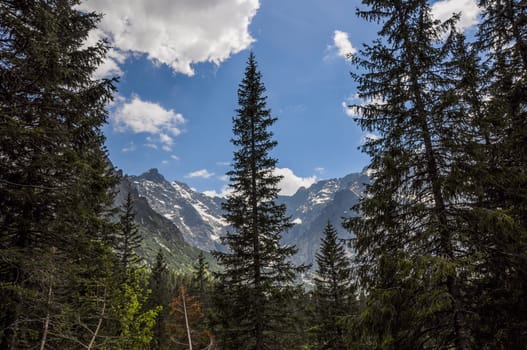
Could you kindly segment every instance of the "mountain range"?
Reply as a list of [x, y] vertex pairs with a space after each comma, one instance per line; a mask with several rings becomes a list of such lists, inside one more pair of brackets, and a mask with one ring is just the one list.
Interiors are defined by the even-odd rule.
[[[228, 231], [228, 225], [223, 218], [221, 204], [226, 199], [218, 197], [210, 197], [194, 190], [184, 183], [177, 181], [168, 182], [155, 168], [137, 176], [124, 176], [121, 185], [123, 191], [130, 190], [137, 199], [136, 209], [139, 213], [135, 220], [144, 232], [144, 252], [148, 261], [157, 246], [168, 252], [168, 259], [174, 259], [173, 265], [183, 264], [188, 265], [201, 250], [206, 252], [226, 249], [221, 244], [220, 237]], [[287, 213], [295, 224], [292, 229], [283, 234], [283, 243], [297, 246], [298, 252], [293, 259], [295, 263], [313, 264], [319, 247], [324, 228], [328, 222], [332, 223], [343, 240], [352, 236], [341, 227], [342, 218], [351, 216], [350, 208], [357, 203], [370, 179], [368, 171], [364, 170], [360, 173], [354, 173], [341, 178], [324, 180], [317, 182], [308, 188], [300, 188], [293, 196], [278, 196], [277, 203], [286, 205]]]

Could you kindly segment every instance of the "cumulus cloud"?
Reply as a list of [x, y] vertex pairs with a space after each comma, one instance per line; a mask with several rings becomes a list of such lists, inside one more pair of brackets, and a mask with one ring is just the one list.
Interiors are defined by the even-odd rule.
[[[287, 196], [293, 195], [301, 187], [307, 188], [317, 181], [317, 177], [315, 176], [307, 177], [303, 178], [296, 175], [294, 173], [291, 169], [287, 168], [276, 168], [273, 175], [281, 176], [283, 177], [278, 186], [280, 190], [279, 194]], [[219, 192], [215, 190], [203, 191], [204, 194], [210, 197], [221, 197], [225, 198], [232, 193], [232, 189], [228, 185], [224, 185]], [[206, 174], [210, 174], [205, 170], [201, 170], [194, 173], [202, 172], [206, 172]], [[222, 177], [222, 180], [227, 181], [229, 180], [228, 177]], [[209, 177], [213, 175], [211, 173]], [[189, 177], [190, 174], [186, 176]]]
[[215, 190], [212, 190], [204, 191], [203, 194], [209, 197], [216, 197], [225, 198], [230, 194], [232, 193], [232, 189], [227, 185], [224, 185], [221, 189], [220, 193]]
[[435, 2], [432, 6], [432, 13], [434, 17], [442, 21], [449, 19], [453, 13], [460, 13], [461, 17], [457, 25], [460, 30], [464, 30], [478, 23], [478, 17], [480, 10], [475, 0], [442, 0]]
[[275, 168], [275, 175], [284, 176], [278, 185], [280, 189], [280, 195], [285, 195], [287, 196], [292, 195], [301, 187], [307, 188], [317, 181], [317, 176], [305, 177], [305, 178], [295, 175], [291, 169], [287, 168]]
[[[156, 103], [141, 100], [138, 96], [134, 96], [131, 101], [123, 103], [117, 107], [113, 117], [113, 125], [115, 130], [121, 132], [131, 131], [135, 133], [147, 133], [155, 136], [162, 145], [164, 150], [170, 151], [173, 143], [173, 137], [178, 136], [181, 132], [180, 126], [185, 123], [184, 117], [180, 114], [175, 112], [171, 109], [168, 110]], [[153, 137], [148, 137], [146, 147], [156, 148]]]
[[136, 149], [136, 147], [134, 143], [132, 142], [131, 141], [128, 145], [123, 148], [122, 149], [121, 151], [125, 153], [135, 151]]
[[350, 117], [354, 117], [358, 116], [358, 114], [356, 108], [350, 107], [350, 105], [348, 102], [344, 101], [343, 101], [341, 105], [345, 114]]
[[207, 169], [202, 169], [190, 173], [186, 175], [185, 174], [185, 178], [202, 178], [207, 179], [215, 175], [214, 174], [214, 173], [209, 172]]
[[[168, 65], [176, 72], [192, 76], [194, 72], [192, 64], [202, 62], [211, 62], [219, 64], [230, 56], [247, 48], [254, 40], [248, 31], [249, 25], [260, 5], [258, 0], [152, 0], [86, 0], [79, 5], [80, 10], [101, 12], [105, 14], [99, 26], [100, 30], [93, 35], [98, 38], [106, 38], [120, 54], [139, 53], [146, 54], [148, 58], [154, 62]], [[118, 72], [118, 59], [111, 59], [105, 63], [104, 70]]]
[[341, 57], [347, 58], [350, 54], [354, 54], [356, 53], [356, 49], [352, 46], [351, 42], [350, 42], [348, 33], [339, 30], [335, 30], [334, 33], [333, 42], [334, 40], [334, 45], [337, 49], [338, 51], [338, 55]]

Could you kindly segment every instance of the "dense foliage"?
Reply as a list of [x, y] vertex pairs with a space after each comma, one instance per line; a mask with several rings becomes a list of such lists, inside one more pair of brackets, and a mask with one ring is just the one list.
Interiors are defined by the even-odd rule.
[[84, 45], [89, 31], [95, 28], [100, 15], [76, 11], [77, 1], [58, 0], [54, 1], [0, 1], [0, 257], [0, 349], [90, 349], [104, 347], [108, 349], [144, 349], [152, 339], [150, 329], [158, 309], [145, 310], [143, 306], [147, 295], [146, 272], [138, 266], [131, 270], [134, 259], [127, 258], [123, 267], [111, 248], [119, 231], [112, 219], [113, 190], [118, 180], [103, 148], [104, 138], [101, 129], [107, 118], [105, 107], [112, 98], [113, 80], [93, 80], [92, 75], [105, 56], [107, 48], [103, 41], [91, 46]]
[[220, 270], [212, 274], [204, 254], [199, 255], [191, 272], [170, 271], [161, 247], [151, 269], [139, 258], [143, 238], [138, 229], [133, 198], [129, 192], [121, 208], [112, 208], [119, 177], [107, 157], [102, 130], [114, 89], [114, 80], [96, 80], [93, 74], [109, 49], [103, 41], [87, 47], [88, 32], [96, 28], [100, 15], [77, 11], [77, 0], [0, 1], [0, 349], [9, 349], [278, 349], [526, 349], [527, 340], [527, 7], [522, 0], [480, 0], [481, 20], [471, 41], [457, 29], [458, 14], [443, 22], [432, 18], [429, 0], [363, 0], [364, 9], [356, 11], [360, 18], [379, 24], [378, 39], [350, 57], [355, 69], [352, 74], [363, 102], [353, 106], [358, 124], [373, 136], [362, 147], [371, 157], [372, 183], [355, 209], [358, 215], [343, 220], [343, 226], [353, 234], [347, 248], [329, 222], [324, 229], [312, 285], [302, 289], [298, 282], [307, 268], [290, 263], [296, 247], [281, 245], [282, 234], [293, 226], [284, 206], [276, 203], [281, 178], [274, 173], [278, 161], [269, 155], [277, 144], [270, 129], [276, 121], [266, 104], [265, 87], [252, 52], [238, 90], [238, 108], [233, 119], [234, 166], [229, 172], [231, 192], [223, 207], [230, 230], [222, 239], [227, 250], [215, 252]]
[[371, 168], [375, 171], [373, 182], [358, 207], [361, 216], [345, 220], [345, 226], [356, 235], [353, 245], [357, 253], [356, 262], [362, 287], [367, 297], [365, 308], [355, 324], [362, 346], [366, 348], [400, 349], [443, 348], [468, 349], [493, 348], [521, 348], [525, 343], [525, 263], [527, 257], [525, 227], [525, 166], [521, 149], [525, 146], [525, 94], [522, 85], [525, 78], [525, 68], [521, 53], [525, 51], [525, 7], [514, 1], [482, 1], [483, 19], [477, 42], [470, 44], [456, 28], [457, 15], [442, 23], [433, 19], [428, 1], [362, 1], [369, 9], [358, 11], [359, 17], [381, 24], [378, 40], [362, 49], [352, 60], [362, 72], [353, 75], [358, 84], [359, 96], [369, 102], [356, 107], [360, 127], [379, 136], [366, 142], [364, 149], [372, 158]]

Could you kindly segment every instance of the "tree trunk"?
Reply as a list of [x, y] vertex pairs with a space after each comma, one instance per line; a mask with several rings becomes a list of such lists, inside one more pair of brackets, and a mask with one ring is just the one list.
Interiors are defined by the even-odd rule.
[[180, 291], [184, 314], [188, 340], [189, 350], [193, 350], [192, 344], [191, 333], [190, 327], [189, 324], [188, 316], [186, 308], [186, 303], [185, 296], [186, 292], [183, 286], [182, 288], [181, 286]]
[[50, 285], [48, 289], [48, 294], [47, 305], [48, 309], [45, 320], [44, 324], [42, 337], [40, 345], [40, 350], [44, 350], [46, 344], [48, 331], [49, 329], [50, 318], [50, 314], [49, 309], [51, 305], [52, 293], [52, 285], [50, 282]]
[[101, 309], [101, 314], [99, 319], [95, 330], [89, 344], [88, 345], [87, 350], [92, 350], [93, 347], [96, 339], [101, 328], [105, 312], [106, 304], [106, 291], [105, 289], [104, 293], [102, 311]]

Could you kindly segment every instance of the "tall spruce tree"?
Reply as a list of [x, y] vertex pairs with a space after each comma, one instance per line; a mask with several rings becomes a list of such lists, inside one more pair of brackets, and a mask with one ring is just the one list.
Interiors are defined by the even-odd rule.
[[343, 244], [339, 239], [336, 230], [332, 224], [328, 222], [325, 228], [319, 252], [315, 256], [318, 267], [317, 266], [316, 275], [314, 279], [315, 285], [313, 292], [313, 301], [315, 305], [315, 315], [314, 320], [317, 345], [317, 349], [337, 350], [346, 348], [344, 339], [346, 333], [343, 324], [344, 317], [348, 317], [354, 312], [356, 307], [355, 292], [352, 277], [352, 269]]
[[[0, 348], [7, 349], [35, 348], [36, 343], [49, 348], [76, 348], [70, 342], [54, 343], [51, 334], [57, 335], [59, 328], [67, 326], [63, 321], [49, 322], [61, 310], [69, 309], [76, 310], [75, 299], [95, 284], [78, 285], [79, 277], [91, 265], [96, 265], [102, 257], [96, 254], [101, 244], [100, 238], [106, 236], [112, 225], [103, 215], [111, 202], [110, 189], [117, 184], [103, 147], [104, 139], [101, 129], [107, 118], [105, 106], [111, 99], [113, 89], [112, 80], [93, 80], [92, 75], [105, 56], [106, 46], [101, 42], [87, 48], [84, 44], [90, 30], [94, 29], [99, 18], [97, 14], [80, 12], [75, 7], [79, 1], [58, 0], [54, 1], [0, 1], [0, 256], [0, 296], [2, 303], [0, 314]], [[51, 262], [43, 267], [39, 262]]]
[[372, 348], [398, 349], [441, 348], [470, 349], [474, 345], [472, 317], [467, 291], [475, 274], [473, 267], [478, 255], [471, 248], [473, 244], [467, 234], [471, 223], [464, 214], [467, 203], [467, 184], [459, 174], [460, 165], [474, 163], [465, 151], [474, 141], [474, 116], [463, 99], [461, 83], [467, 76], [459, 56], [459, 46], [463, 39], [455, 30], [456, 15], [442, 23], [432, 20], [427, 0], [403, 1], [363, 0], [369, 9], [357, 11], [358, 17], [381, 24], [380, 37], [371, 45], [367, 45], [352, 60], [365, 73], [352, 75], [358, 83], [359, 96], [369, 103], [355, 107], [360, 117], [355, 118], [363, 129], [377, 134], [380, 138], [367, 141], [363, 148], [372, 158], [371, 168], [375, 170], [373, 182], [358, 207], [362, 216], [345, 220], [345, 226], [356, 235], [354, 241], [362, 286], [367, 292], [369, 299], [361, 321], [363, 325], [370, 325], [368, 340]]
[[237, 116], [233, 118], [233, 144], [236, 148], [233, 161], [233, 168], [228, 174], [232, 191], [223, 207], [226, 213], [224, 217], [234, 230], [221, 239], [227, 248], [228, 252], [214, 252], [223, 270], [219, 275], [220, 291], [219, 306], [221, 331], [219, 340], [223, 349], [283, 349], [288, 348], [281, 333], [286, 330], [286, 308], [287, 298], [296, 276], [304, 268], [295, 266], [288, 259], [297, 251], [294, 247], [280, 245], [281, 234], [292, 226], [290, 218], [285, 215], [286, 207], [275, 203], [279, 191], [278, 184], [281, 178], [273, 173], [278, 161], [268, 154], [276, 145], [269, 129], [275, 121], [266, 105], [265, 88], [261, 80], [254, 54], [250, 53], [244, 77], [239, 86]]
[[486, 83], [480, 87], [480, 95], [486, 96], [483, 105], [485, 114], [480, 123], [480, 128], [486, 139], [478, 147], [481, 164], [472, 178], [478, 198], [475, 204], [477, 220], [472, 234], [480, 239], [477, 248], [480, 255], [478, 267], [479, 282], [473, 292], [479, 318], [479, 325], [475, 339], [478, 348], [521, 348], [527, 341], [526, 327], [527, 323], [527, 155], [527, 7], [524, 1], [513, 0], [479, 1], [482, 11], [482, 21], [479, 27], [476, 44], [483, 59], [483, 78]]

